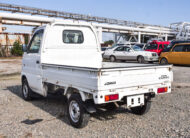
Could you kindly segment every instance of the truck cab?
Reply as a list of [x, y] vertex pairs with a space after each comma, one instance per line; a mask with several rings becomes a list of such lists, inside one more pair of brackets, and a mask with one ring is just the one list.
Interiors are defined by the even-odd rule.
[[155, 40], [149, 43], [145, 46], [145, 51], [148, 51], [155, 52], [159, 55], [160, 55], [162, 51], [163, 51], [165, 47], [166, 47], [171, 43], [168, 41], [159, 41]]

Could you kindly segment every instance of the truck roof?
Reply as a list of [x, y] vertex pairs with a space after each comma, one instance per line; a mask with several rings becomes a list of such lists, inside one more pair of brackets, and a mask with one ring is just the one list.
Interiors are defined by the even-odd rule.
[[159, 41], [155, 40], [149, 43], [162, 44], [169, 44], [171, 42], [169, 41]]

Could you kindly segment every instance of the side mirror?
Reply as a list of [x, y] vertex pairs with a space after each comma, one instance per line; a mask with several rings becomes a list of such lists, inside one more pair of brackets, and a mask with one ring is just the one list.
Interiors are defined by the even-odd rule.
[[22, 45], [22, 50], [23, 52], [27, 52], [27, 45], [25, 44]]

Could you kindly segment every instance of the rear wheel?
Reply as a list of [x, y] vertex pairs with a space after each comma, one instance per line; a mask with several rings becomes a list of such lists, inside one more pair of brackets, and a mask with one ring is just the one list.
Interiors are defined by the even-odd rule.
[[143, 106], [135, 107], [131, 108], [132, 113], [136, 114], [137, 115], [141, 115], [145, 114], [150, 110], [151, 106], [151, 102], [147, 100], [145, 100], [145, 104]]
[[163, 64], [164, 65], [168, 64], [168, 60], [166, 58], [162, 58], [160, 62], [160, 64]]
[[117, 59], [113, 56], [110, 56], [110, 60], [111, 62], [115, 62], [116, 60]]
[[84, 107], [84, 104], [79, 94], [73, 94], [69, 99], [67, 108], [68, 118], [72, 126], [76, 127], [77, 128], [82, 128], [86, 126], [87, 125], [90, 118], [90, 116], [86, 111]]
[[145, 61], [143, 56], [139, 56], [137, 59], [138, 63], [144, 63]]

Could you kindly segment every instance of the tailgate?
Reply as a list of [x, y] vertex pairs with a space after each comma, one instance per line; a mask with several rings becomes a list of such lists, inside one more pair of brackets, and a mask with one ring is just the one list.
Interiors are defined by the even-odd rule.
[[155, 84], [162, 84], [170, 82], [174, 81], [173, 80], [173, 78], [172, 65], [163, 65], [161, 66], [138, 67], [124, 68], [102, 69], [98, 80], [98, 89], [101, 90], [115, 89], [133, 87], [138, 87]]

